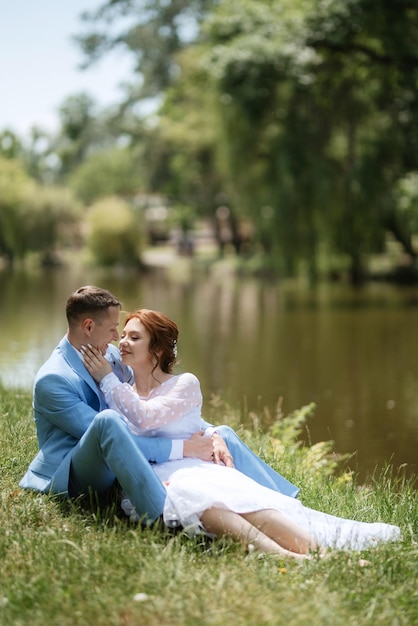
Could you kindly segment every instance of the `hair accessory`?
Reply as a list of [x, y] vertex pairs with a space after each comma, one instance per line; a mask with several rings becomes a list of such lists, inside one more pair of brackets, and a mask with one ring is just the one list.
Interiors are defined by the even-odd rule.
[[178, 354], [177, 345], [177, 341], [176, 338], [173, 342], [173, 353], [175, 358], [177, 358], [177, 352]]

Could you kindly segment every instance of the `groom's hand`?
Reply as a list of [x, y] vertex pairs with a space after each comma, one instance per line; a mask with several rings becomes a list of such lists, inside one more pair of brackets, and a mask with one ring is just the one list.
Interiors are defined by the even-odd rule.
[[214, 458], [214, 447], [212, 438], [208, 437], [204, 437], [204, 431], [200, 431], [193, 434], [189, 440], [185, 440], [183, 444], [183, 457], [191, 457], [198, 458], [204, 461], [212, 462]]
[[204, 437], [204, 431], [199, 431], [201, 432], [194, 433], [189, 440], [184, 441], [183, 457], [191, 457], [198, 458], [204, 461], [211, 462], [218, 464], [223, 464], [228, 467], [234, 467], [233, 458], [223, 438], [218, 433], [213, 433], [211, 437]]

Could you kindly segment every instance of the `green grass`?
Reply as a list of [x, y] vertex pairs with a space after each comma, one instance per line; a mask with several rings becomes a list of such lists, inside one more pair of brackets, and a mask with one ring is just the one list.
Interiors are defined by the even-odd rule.
[[[326, 560], [315, 560], [301, 564], [246, 554], [242, 548], [227, 540], [210, 543], [171, 534], [162, 528], [143, 529], [129, 523], [120, 513], [115, 492], [100, 500], [86, 499], [72, 502], [21, 490], [17, 483], [37, 449], [30, 396], [21, 392], [0, 389], [0, 474], [1, 496], [0, 527], [0, 624], [5, 625], [44, 625], [151, 626], [240, 625], [257, 626], [281, 624], [347, 626], [360, 624], [400, 626], [418, 624], [417, 553], [416, 537], [418, 522], [417, 498], [412, 482], [386, 468], [366, 486], [357, 487], [355, 479], [335, 457], [329, 442], [306, 448], [296, 442], [312, 406], [286, 417], [279, 415], [268, 433], [241, 431], [242, 437], [269, 462], [302, 487], [302, 499], [308, 506], [367, 521], [381, 520], [401, 525], [403, 540], [362, 554], [372, 562], [368, 567], [358, 567], [358, 554], [336, 553]], [[234, 412], [214, 401], [210, 418], [228, 422], [238, 429]]]

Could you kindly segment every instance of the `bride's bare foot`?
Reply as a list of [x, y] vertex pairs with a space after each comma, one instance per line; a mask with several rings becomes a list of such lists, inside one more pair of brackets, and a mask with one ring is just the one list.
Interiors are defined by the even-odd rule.
[[304, 554], [281, 550], [282, 551], [266, 551], [268, 552], [257, 550], [253, 543], [249, 543], [246, 547], [246, 552], [250, 555], [255, 555], [259, 558], [264, 558], [265, 556], [274, 557], [284, 560], [287, 558], [298, 561], [310, 560], [313, 557], [309, 554]]

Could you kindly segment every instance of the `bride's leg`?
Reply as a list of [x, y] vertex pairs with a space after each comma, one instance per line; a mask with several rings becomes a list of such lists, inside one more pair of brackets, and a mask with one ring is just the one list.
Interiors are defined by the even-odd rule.
[[241, 515], [225, 509], [211, 508], [203, 513], [200, 517], [202, 523], [207, 531], [218, 536], [226, 535], [244, 543], [253, 545], [258, 551], [277, 554], [286, 557], [290, 557], [298, 559], [303, 559], [307, 558], [305, 554], [301, 554], [299, 550], [295, 551], [285, 548], [262, 531]]
[[267, 509], [249, 513], [242, 514], [243, 517], [260, 531], [285, 549], [302, 554], [306, 554], [310, 551], [316, 551], [322, 549], [318, 543], [308, 532], [301, 528], [288, 517], [273, 509]]

